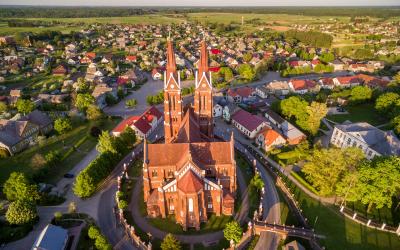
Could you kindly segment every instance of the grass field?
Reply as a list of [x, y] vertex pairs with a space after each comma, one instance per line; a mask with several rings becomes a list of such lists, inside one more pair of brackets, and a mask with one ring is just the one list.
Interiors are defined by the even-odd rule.
[[394, 234], [380, 231], [368, 228], [338, 214], [337, 208], [326, 206], [308, 196], [293, 184], [289, 184], [304, 213], [311, 225], [315, 227], [316, 232], [326, 236], [326, 239], [321, 241], [322, 245], [326, 247], [327, 250], [334, 250], [338, 249], [345, 250], [381, 250], [400, 249], [400, 238]]
[[350, 106], [346, 106], [345, 108], [349, 113], [350, 114], [328, 115], [326, 118], [335, 122], [341, 123], [347, 120], [351, 121], [352, 122], [367, 122], [375, 126], [383, 124], [389, 122], [387, 118], [381, 114], [376, 111], [373, 103], [365, 103], [367, 104], [362, 104]]
[[[74, 145], [87, 135], [86, 140], [64, 160], [58, 164], [57, 168], [50, 168], [47, 174], [43, 177], [43, 181], [54, 184], [66, 173], [76, 165], [81, 159], [85, 157], [88, 152], [93, 149], [97, 142], [97, 140], [91, 136], [87, 136], [91, 127], [96, 124], [90, 123], [86, 123], [76, 127], [71, 131], [63, 135], [48, 139], [44, 145], [31, 147], [20, 153], [5, 159], [0, 159], [0, 184], [4, 183], [12, 172], [16, 171], [25, 173], [29, 176], [33, 175], [41, 169], [45, 167], [45, 155], [52, 150], [58, 150], [63, 157], [70, 149]], [[120, 120], [111, 120], [107, 119], [100, 127], [105, 130], [113, 128]], [[63, 140], [65, 144], [65, 148], [63, 145]]]

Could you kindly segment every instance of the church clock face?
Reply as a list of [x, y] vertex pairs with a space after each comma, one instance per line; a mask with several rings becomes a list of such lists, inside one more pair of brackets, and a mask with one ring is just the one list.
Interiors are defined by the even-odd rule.
[[202, 86], [203, 88], [206, 87], [206, 84], [203, 83]]
[[174, 89], [174, 85], [171, 85], [171, 88]]

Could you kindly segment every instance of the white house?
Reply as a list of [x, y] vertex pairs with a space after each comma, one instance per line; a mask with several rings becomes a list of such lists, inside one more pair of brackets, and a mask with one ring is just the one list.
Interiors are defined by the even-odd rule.
[[396, 137], [392, 131], [383, 131], [367, 123], [363, 122], [357, 123], [346, 122], [340, 125], [335, 125], [330, 141], [331, 144], [341, 148], [353, 147], [357, 147], [361, 149], [364, 153], [367, 159], [371, 159], [376, 156], [380, 156], [382, 155], [386, 156], [391, 155], [400, 155], [400, 140]]
[[222, 116], [223, 111], [223, 107], [221, 105], [217, 104], [215, 104], [213, 108], [213, 117], [218, 117]]
[[263, 86], [258, 86], [260, 87], [256, 87], [255, 91], [256, 95], [257, 95], [261, 98], [267, 98], [268, 96], [268, 92], [269, 92], [267, 88]]

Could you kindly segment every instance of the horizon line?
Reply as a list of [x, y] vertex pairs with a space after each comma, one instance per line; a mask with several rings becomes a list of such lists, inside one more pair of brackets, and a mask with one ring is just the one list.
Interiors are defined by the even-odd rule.
[[287, 8], [312, 7], [350, 7], [348, 8], [355, 7], [400, 7], [400, 3], [397, 5], [390, 4], [388, 5], [384, 5], [380, 4], [378, 5], [372, 4], [368, 5], [228, 5], [215, 6], [205, 5], [44, 5], [38, 4], [34, 5], [18, 4], [8, 5], [10, 4], [4, 4], [0, 3], [0, 7], [128, 7], [143, 8], [150, 7], [155, 8], [153, 7], [166, 8], [224, 8], [241, 8], [245, 7], [247, 8], [270, 7], [283, 7]]

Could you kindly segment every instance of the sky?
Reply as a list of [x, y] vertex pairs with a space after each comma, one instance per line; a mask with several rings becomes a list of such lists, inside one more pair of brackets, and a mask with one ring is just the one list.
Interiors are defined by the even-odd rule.
[[114, 1], [106, 0], [84, 0], [86, 1], [78, 0], [0, 0], [0, 5], [49, 5], [56, 6], [54, 5], [67, 6], [385, 6], [400, 6], [400, 0], [337, 0], [333, 1], [321, 0], [150, 0], [112, 0]]

